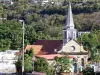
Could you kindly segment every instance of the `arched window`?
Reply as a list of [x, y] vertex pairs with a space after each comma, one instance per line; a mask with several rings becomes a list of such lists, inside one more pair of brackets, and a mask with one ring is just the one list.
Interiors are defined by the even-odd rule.
[[77, 73], [77, 59], [73, 58], [73, 59], [74, 64], [73, 62], [74, 69], [74, 73]]
[[81, 64], [84, 68], [84, 58], [82, 58], [81, 60]]

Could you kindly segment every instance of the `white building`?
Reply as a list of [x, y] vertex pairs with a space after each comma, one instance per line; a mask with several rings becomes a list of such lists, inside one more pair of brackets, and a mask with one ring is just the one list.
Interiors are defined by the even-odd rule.
[[79, 32], [78, 33], [78, 37], [79, 37], [83, 34], [87, 34], [85, 33], [89, 34], [91, 32], [87, 31], [85, 32], [81, 31]]
[[8, 5], [13, 5], [15, 3], [11, 0], [0, 0], [1, 3], [3, 3], [3, 5], [10, 4]]
[[55, 3], [57, 5], [61, 5], [63, 1], [64, 0], [33, 0], [33, 2], [37, 4], [37, 3], [41, 3], [42, 6], [49, 3], [54, 4]]
[[16, 72], [15, 63], [16, 62], [18, 57], [16, 56], [16, 52], [19, 52], [19, 50], [8, 50], [4, 52], [0, 52], [0, 72], [2, 72], [9, 73], [10, 71], [10, 73], [15, 72]]

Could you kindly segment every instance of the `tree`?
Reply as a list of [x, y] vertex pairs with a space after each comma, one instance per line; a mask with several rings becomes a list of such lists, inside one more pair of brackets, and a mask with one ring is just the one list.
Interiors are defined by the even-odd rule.
[[32, 72], [33, 68], [32, 63], [32, 57], [27, 54], [25, 54], [24, 67], [25, 65], [25, 72]]
[[26, 54], [31, 57], [33, 57], [34, 51], [33, 47], [32, 49], [31, 47], [30, 50], [26, 50], [25, 54]]
[[97, 35], [93, 33], [88, 33], [81, 35], [78, 39], [79, 42], [83, 44], [84, 48], [88, 48], [88, 49], [93, 47], [97, 45], [98, 43], [97, 39]]
[[[40, 1], [40, 5], [38, 4], [36, 4], [28, 3], [28, 0], [14, 0], [14, 4], [12, 5], [10, 5], [6, 3], [6, 5], [2, 5], [2, 3], [0, 3], [0, 17], [8, 18], [6, 19], [8, 20], [3, 22], [5, 23], [1, 23], [0, 26], [0, 39], [2, 42], [6, 42], [4, 41], [5, 39], [9, 40], [9, 48], [5, 48], [8, 49], [17, 49], [21, 48], [22, 38], [22, 32], [21, 30], [22, 26], [21, 26], [22, 24], [15, 20], [23, 19], [25, 22], [25, 45], [28, 44], [33, 44], [36, 40], [41, 39], [54, 39], [59, 40], [57, 39], [62, 39], [62, 30], [64, 23], [65, 25], [66, 17], [66, 8], [69, 7], [65, 4], [69, 2], [65, 0], [57, 0], [59, 4], [60, 3], [63, 3], [59, 6], [55, 4], [57, 3], [52, 4], [50, 3], [45, 6], [41, 6], [41, 1], [43, 0]], [[84, 0], [70, 0], [72, 3], [72, 8], [75, 20], [74, 18], [76, 29], [83, 31], [89, 31], [97, 29], [98, 31], [100, 28], [100, 19], [99, 21], [100, 16], [100, 12], [96, 12], [99, 11], [100, 11], [100, 2], [99, 0], [94, 2], [93, 0], [92, 1], [88, 1], [85, 3], [81, 2]], [[3, 46], [2, 44], [4, 43], [1, 43], [2, 47]], [[6, 46], [8, 46], [7, 43]], [[0, 21], [2, 21], [1, 19]]]
[[4, 51], [9, 49], [11, 44], [11, 43], [10, 39], [0, 39], [0, 50]]
[[18, 57], [18, 61], [16, 63], [15, 61], [16, 71], [18, 73], [22, 73], [22, 62], [21, 57]]
[[25, 20], [27, 24], [30, 24], [33, 20], [33, 18], [31, 14], [26, 14], [25, 16]]
[[71, 66], [70, 67], [71, 61], [67, 58], [69, 57], [63, 56], [65, 57], [55, 57], [56, 64], [59, 65], [60, 65], [61, 69], [60, 68], [60, 73], [66, 72], [67, 73], [71, 71], [69, 70]]
[[[0, 18], [2, 18], [3, 12], [3, 8], [0, 3]], [[0, 19], [0, 23], [2, 23], [2, 21], [4, 20]]]
[[[33, 49], [29, 49], [31, 50], [26, 50], [26, 52], [24, 54], [24, 72], [27, 73], [28, 72], [32, 72], [33, 68], [32, 58], [33, 56]], [[15, 62], [17, 72], [20, 73], [22, 72], [22, 59], [21, 55], [20, 55], [17, 62]]]
[[83, 75], [95, 75], [94, 70], [91, 68], [89, 67], [83, 70]]
[[48, 75], [49, 75], [48, 72], [49, 74], [49, 69], [48, 65], [49, 67], [47, 60], [44, 58], [36, 58], [36, 62], [34, 64], [35, 71], [39, 72], [43, 72], [47, 74]]
[[37, 36], [36, 32], [34, 28], [35, 27], [31, 25], [27, 25], [25, 30], [25, 34], [26, 46], [28, 44], [32, 44], [37, 40]]
[[100, 59], [96, 60], [96, 57], [98, 57], [97, 52], [98, 54], [100, 49], [99, 45], [100, 47], [99, 41], [100, 43], [98, 35], [100, 34], [100, 32], [98, 31], [92, 31], [92, 32], [88, 34], [89, 33], [81, 35], [78, 39], [79, 42], [83, 44], [85, 50], [88, 50], [91, 58], [92, 58], [93, 61], [98, 61]]
[[64, 6], [66, 6], [68, 2], [65, 0], [64, 0], [62, 4]]
[[[16, 21], [13, 20], [9, 21], [5, 21], [5, 23], [1, 24], [0, 27], [0, 38], [2, 43], [0, 44], [2, 49], [3, 46], [5, 46], [5, 48], [8, 47], [7, 49], [11, 49], [18, 50], [16, 49], [21, 48], [22, 32], [21, 29], [22, 31], [21, 27], [22, 28], [21, 24], [20, 24]], [[5, 42], [5, 43], [4, 44], [4, 42]], [[6, 44], [7, 43], [9, 44]]]
[[26, 50], [26, 53], [24, 55], [24, 60], [25, 72], [32, 72], [33, 68], [32, 57], [33, 59], [33, 49], [31, 48], [30, 50]]

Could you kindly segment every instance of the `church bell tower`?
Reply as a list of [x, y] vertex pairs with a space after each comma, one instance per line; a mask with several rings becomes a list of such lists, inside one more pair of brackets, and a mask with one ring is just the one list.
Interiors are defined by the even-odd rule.
[[63, 44], [65, 44], [71, 40], [72, 39], [74, 39], [74, 41], [77, 37], [77, 30], [75, 29], [75, 25], [74, 25], [72, 12], [71, 3], [69, 2], [68, 12], [67, 15], [66, 24], [64, 25], [63, 32], [63, 38], [64, 36], [63, 40]]

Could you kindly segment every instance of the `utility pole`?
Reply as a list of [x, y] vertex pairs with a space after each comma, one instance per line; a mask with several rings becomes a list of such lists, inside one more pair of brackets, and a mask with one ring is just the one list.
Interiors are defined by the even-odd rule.
[[23, 26], [22, 28], [23, 32], [23, 44], [22, 57], [22, 72], [24, 72], [24, 34], [25, 30], [24, 25], [24, 20], [20, 20], [18, 21], [22, 22]]
[[33, 55], [32, 61], [33, 63], [33, 74], [34, 72], [34, 63], [36, 60], [35, 56]]

